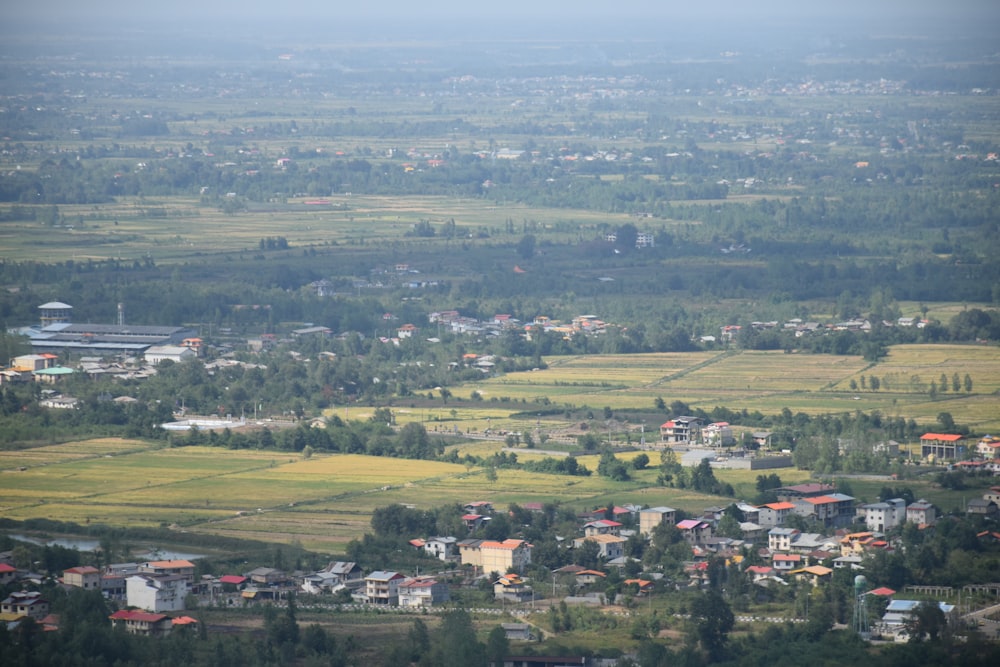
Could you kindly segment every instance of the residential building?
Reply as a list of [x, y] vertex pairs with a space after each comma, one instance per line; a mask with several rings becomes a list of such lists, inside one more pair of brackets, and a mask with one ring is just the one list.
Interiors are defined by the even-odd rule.
[[0, 585], [6, 585], [14, 581], [17, 575], [17, 571], [15, 567], [7, 563], [0, 563]]
[[689, 444], [698, 439], [702, 422], [700, 418], [688, 416], [681, 416], [666, 422], [660, 426], [661, 442], [669, 444]]
[[397, 587], [399, 607], [420, 608], [427, 608], [450, 600], [448, 584], [431, 577], [419, 577], [404, 579]]
[[503, 600], [515, 602], [523, 602], [531, 600], [534, 594], [532, 588], [517, 574], [513, 573], [509, 573], [498, 578], [494, 585], [494, 595], [496, 600]]
[[712, 525], [708, 522], [695, 519], [689, 519], [677, 523], [676, 526], [681, 532], [685, 540], [694, 545], [698, 545], [703, 544], [705, 539], [712, 537], [713, 532]]
[[790, 552], [792, 548], [793, 539], [801, 532], [795, 529], [780, 527], [774, 527], [768, 533], [768, 549], [773, 552]]
[[595, 542], [598, 546], [599, 556], [606, 560], [612, 560], [624, 556], [624, 545], [627, 539], [622, 537], [609, 534], [602, 534], [574, 539], [574, 548], [581, 548], [585, 542]]
[[443, 561], [450, 560], [458, 555], [457, 544], [457, 540], [455, 537], [447, 536], [445, 537], [433, 537], [429, 538], [424, 542], [423, 547], [424, 552], [431, 556]]
[[701, 431], [704, 444], [716, 447], [729, 447], [736, 443], [730, 424], [727, 422], [717, 422], [706, 425]]
[[38, 591], [17, 591], [12, 593], [0, 603], [0, 613], [21, 616], [27, 616], [39, 621], [47, 616], [50, 612], [50, 604]]
[[523, 572], [531, 562], [531, 545], [521, 539], [508, 539], [501, 541], [484, 541], [479, 545], [481, 564], [484, 572], [496, 572], [500, 573], [513, 572]]
[[91, 566], [78, 566], [64, 571], [62, 582], [66, 585], [87, 590], [101, 590], [102, 576], [100, 570]]
[[185, 599], [190, 591], [189, 581], [182, 575], [135, 574], [125, 578], [127, 605], [153, 612], [179, 611], [185, 609]]
[[645, 536], [651, 536], [658, 526], [662, 524], [674, 524], [676, 521], [676, 510], [665, 506], [661, 506], [641, 510], [639, 513], [639, 523], [640, 533]]
[[900, 498], [894, 498], [883, 502], [861, 505], [858, 509], [858, 516], [864, 519], [867, 528], [872, 531], [879, 532], [886, 532], [904, 523], [906, 519], [906, 501]]
[[912, 503], [906, 507], [906, 521], [920, 525], [929, 525], [934, 523], [936, 518], [936, 512], [934, 506], [923, 498]]
[[124, 628], [128, 634], [150, 636], [166, 636], [172, 631], [173, 623], [171, 618], [163, 614], [132, 610], [120, 610], [110, 616], [113, 628]]
[[976, 444], [976, 453], [983, 458], [989, 460], [1000, 458], [1000, 437], [995, 437], [990, 435], [986, 435]]
[[792, 503], [785, 501], [769, 503], [759, 507], [759, 519], [758, 523], [764, 528], [770, 528], [784, 525], [786, 519], [795, 508]]
[[365, 578], [366, 587], [365, 591], [367, 602], [370, 604], [394, 606], [398, 604], [399, 598], [398, 588], [401, 582], [405, 580], [404, 575], [391, 571], [374, 571]]
[[193, 563], [188, 560], [180, 559], [172, 560], [151, 561], [138, 565], [138, 573], [147, 573], [159, 575], [179, 575], [185, 577], [191, 585], [194, 581], [194, 573], [195, 567]]
[[798, 568], [802, 565], [802, 556], [799, 554], [791, 554], [777, 553], [772, 555], [772, 566], [777, 573], [790, 572]]
[[457, 542], [461, 564], [476, 567], [482, 567], [482, 555], [480, 550], [480, 546], [485, 540], [469, 538]]
[[805, 483], [803, 484], [781, 487], [774, 489], [779, 498], [791, 501], [797, 498], [813, 497], [826, 495], [836, 491], [836, 487], [827, 484], [819, 483]]
[[595, 520], [584, 525], [584, 532], [586, 536], [590, 536], [602, 534], [609, 534], [619, 536], [622, 524], [618, 522], [605, 519]]
[[998, 507], [995, 502], [982, 498], [979, 498], [968, 501], [966, 509], [967, 514], [982, 516], [987, 518], [996, 519], [998, 512]]
[[246, 574], [252, 583], [259, 586], [275, 586], [280, 585], [288, 581], [288, 577], [286, 573], [278, 569], [266, 567], [258, 567]]
[[817, 586], [824, 581], [830, 581], [833, 570], [827, 567], [818, 565], [812, 565], [789, 572], [789, 575], [794, 576], [796, 579], [809, 581], [813, 586]]

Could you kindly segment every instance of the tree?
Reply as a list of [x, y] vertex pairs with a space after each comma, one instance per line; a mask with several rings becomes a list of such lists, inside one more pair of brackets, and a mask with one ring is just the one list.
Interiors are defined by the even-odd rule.
[[917, 605], [906, 625], [907, 631], [910, 637], [910, 642], [921, 642], [926, 637], [933, 642], [937, 640], [946, 626], [947, 619], [938, 602], [931, 600], [924, 600]]
[[735, 618], [729, 606], [719, 592], [711, 590], [693, 600], [690, 608], [691, 618], [695, 625], [695, 632], [702, 647], [708, 654], [711, 661], [719, 660], [725, 655], [728, 636], [734, 625]]
[[531, 234], [525, 234], [518, 242], [516, 246], [516, 250], [519, 256], [524, 259], [529, 259], [533, 257], [535, 253], [536, 241], [536, 237]]
[[488, 661], [495, 666], [503, 665], [504, 659], [509, 654], [509, 642], [506, 636], [506, 633], [502, 626], [496, 626], [490, 632], [487, 640], [486, 655]]
[[649, 462], [649, 457], [644, 453], [642, 453], [632, 459], [632, 467], [636, 470], [643, 470], [648, 466]]
[[973, 388], [973, 381], [970, 375], [966, 374], [964, 378], [964, 389], [966, 393], [971, 393]]

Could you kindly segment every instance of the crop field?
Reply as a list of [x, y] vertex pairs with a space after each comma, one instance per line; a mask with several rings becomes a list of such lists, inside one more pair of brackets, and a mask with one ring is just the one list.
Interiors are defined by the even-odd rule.
[[[203, 447], [135, 450], [139, 442], [121, 442], [132, 450], [112, 457], [80, 458], [85, 451], [107, 452], [108, 441], [96, 440], [65, 445], [77, 458], [60, 455], [59, 446], [48, 448], [48, 457], [27, 470], [3, 472], [0, 509], [6, 517], [14, 519], [46, 517], [86, 524], [133, 526], [168, 525], [188, 531], [278, 542], [296, 542], [318, 551], [337, 552], [368, 529], [374, 509], [397, 502], [422, 509], [483, 498], [502, 506], [516, 502], [562, 502], [578, 507], [595, 506], [608, 501], [665, 504], [693, 511], [723, 499], [693, 492], [655, 487], [655, 470], [639, 471], [632, 482], [617, 483], [598, 476], [572, 477], [499, 469], [496, 481], [490, 482], [482, 469], [446, 463], [390, 459], [356, 455], [313, 456], [307, 459], [271, 452], [221, 450]], [[583, 456], [580, 461], [595, 470], [596, 456]]]
[[76, 442], [18, 450], [8, 450], [0, 451], [0, 471], [16, 470], [22, 468], [86, 458], [107, 457], [148, 449], [149, 445], [143, 441], [114, 438], [88, 440], [84, 442]]
[[494, 244], [495, 238], [476, 239], [478, 229], [500, 230], [507, 219], [535, 221], [549, 231], [552, 239], [575, 238], [580, 230], [603, 224], [623, 224], [629, 220], [627, 215], [578, 210], [534, 208], [512, 202], [501, 207], [484, 200], [426, 196], [392, 197], [337, 195], [316, 199], [289, 199], [287, 203], [264, 205], [233, 214], [224, 213], [216, 207], [203, 205], [196, 197], [166, 197], [147, 199], [123, 199], [109, 204], [60, 206], [60, 213], [68, 221], [65, 227], [49, 228], [41, 235], [37, 223], [6, 224], [0, 234], [0, 244], [7, 256], [48, 262], [118, 259], [131, 261], [151, 258], [160, 263], [201, 261], [210, 256], [258, 252], [260, 239], [279, 235], [287, 239], [290, 247], [374, 244], [406, 242], [412, 249], [418, 245], [443, 244], [446, 240], [407, 237], [414, 224], [426, 219], [436, 227], [451, 219], [473, 237], [463, 241], [470, 244]]

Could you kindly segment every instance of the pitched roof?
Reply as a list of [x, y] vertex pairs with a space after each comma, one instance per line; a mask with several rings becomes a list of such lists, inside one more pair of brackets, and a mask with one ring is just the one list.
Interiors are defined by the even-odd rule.
[[193, 568], [194, 564], [188, 560], [164, 560], [160, 561], [151, 561], [146, 564], [149, 566], [163, 569], [184, 568], [189, 567]]
[[114, 620], [121, 620], [141, 622], [156, 623], [168, 618], [167, 615], [134, 610], [121, 610], [116, 612], [109, 617]]
[[963, 435], [955, 434], [927, 433], [921, 436], [921, 440], [937, 441], [948, 442], [955, 442], [963, 439]]

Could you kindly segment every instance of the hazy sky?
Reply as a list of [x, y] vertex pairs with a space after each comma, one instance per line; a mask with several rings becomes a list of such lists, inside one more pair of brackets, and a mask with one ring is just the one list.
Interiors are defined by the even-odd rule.
[[339, 0], [171, 0], [152, 2], [144, 0], [7, 0], [0, 11], [0, 15], [53, 19], [60, 16], [96, 15], [101, 17], [228, 16], [262, 18], [286, 16], [309, 16], [333, 19], [340, 17], [405, 17], [448, 18], [507, 17], [524, 19], [566, 17], [699, 17], [703, 18], [822, 17], [854, 16], [858, 19], [934, 15], [942, 17], [973, 14], [995, 18], [1000, 17], [1000, 2], [993, 0], [840, 0], [825, 2], [810, 0], [546, 0], [500, 0], [493, 2], [468, 0], [366, 0], [351, 2]]

